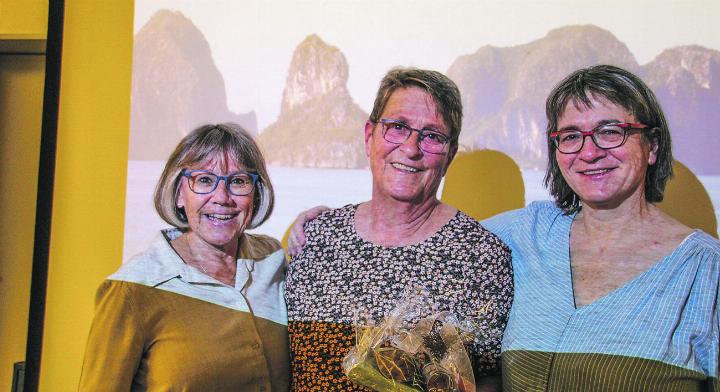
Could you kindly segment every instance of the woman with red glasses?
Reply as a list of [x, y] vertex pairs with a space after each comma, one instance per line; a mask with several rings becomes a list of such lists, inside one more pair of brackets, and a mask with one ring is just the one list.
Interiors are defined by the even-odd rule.
[[549, 166], [544, 180], [556, 202], [533, 203], [524, 209], [505, 213], [483, 223], [511, 246], [516, 277], [516, 298], [503, 342], [504, 383], [508, 390], [581, 391], [719, 391], [718, 377], [719, 324], [720, 242], [701, 231], [691, 229], [661, 211], [654, 203], [661, 202], [666, 182], [672, 174], [671, 139], [666, 119], [652, 91], [635, 75], [617, 67], [601, 65], [575, 71], [556, 86], [547, 99]]

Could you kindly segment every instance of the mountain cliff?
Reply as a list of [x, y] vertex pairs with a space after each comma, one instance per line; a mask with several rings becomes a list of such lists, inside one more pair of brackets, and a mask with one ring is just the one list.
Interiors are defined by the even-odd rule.
[[644, 79], [656, 94], [667, 116], [673, 140], [673, 155], [697, 174], [720, 175], [720, 167], [720, 124], [720, 52], [697, 46], [684, 46], [665, 50], [652, 61], [643, 67]]
[[286, 80], [279, 118], [261, 133], [259, 139], [269, 164], [291, 166], [350, 168], [362, 168], [367, 167], [363, 141], [364, 124], [369, 116], [352, 99], [347, 89], [348, 65], [344, 55], [336, 47], [328, 45], [315, 35], [310, 35], [295, 49]]
[[[512, 47], [483, 46], [474, 53], [458, 57], [446, 73], [458, 84], [463, 96], [465, 116], [460, 140], [462, 150], [491, 149], [507, 152], [523, 169], [544, 169], [546, 164], [545, 114], [544, 107], [546, 96], [557, 82], [576, 69], [600, 63], [617, 65], [641, 76], [658, 96], [670, 123], [675, 157], [697, 174], [720, 175], [720, 140], [717, 129], [720, 119], [720, 52], [697, 46], [686, 46], [668, 49], [641, 67], [626, 46], [610, 32], [592, 25], [559, 27], [540, 39]], [[257, 123], [254, 112], [236, 115], [228, 109], [223, 78], [213, 61], [209, 44], [193, 23], [179, 12], [163, 10], [156, 13], [135, 37], [133, 67], [130, 159], [165, 159], [181, 137], [200, 124], [208, 122], [237, 122], [256, 135]], [[258, 136], [269, 164], [289, 166], [356, 168], [368, 167], [363, 144], [363, 127], [368, 115], [353, 100], [347, 88], [348, 65], [342, 51], [311, 34], [296, 47], [288, 72], [279, 117]]]
[[130, 141], [130, 160], [159, 160], [166, 159], [183, 136], [196, 127], [205, 123], [237, 122], [253, 134], [257, 133], [256, 113], [236, 114], [228, 110], [224, 80], [213, 60], [210, 47], [203, 35], [188, 18], [179, 12], [163, 10], [156, 13], [136, 35], [134, 41]]
[[599, 63], [607, 63], [620, 66], [635, 72], [639, 66], [626, 46], [617, 40], [611, 33], [594, 26], [570, 26], [551, 31], [544, 38], [525, 44], [507, 48], [483, 47], [473, 54], [459, 57], [451, 66], [447, 73], [458, 85], [463, 95], [465, 117], [460, 141], [467, 149], [492, 149], [507, 152], [522, 168], [543, 169], [546, 164], [546, 151], [544, 102], [552, 87], [564, 77], [576, 69]]
[[647, 65], [641, 67], [626, 46], [608, 31], [591, 25], [563, 27], [552, 31], [542, 38], [526, 44], [503, 48], [485, 46], [472, 54], [459, 57], [446, 72], [458, 85], [463, 95], [465, 118], [460, 141], [465, 149], [493, 149], [508, 153], [524, 169], [544, 169], [546, 165], [545, 118], [545, 99], [555, 84], [574, 70], [596, 64], [610, 64], [620, 66], [642, 77], [658, 96], [669, 122], [673, 139], [675, 158], [684, 163], [697, 174], [720, 174], [720, 154], [714, 153], [720, 149], [720, 138], [714, 137], [720, 118], [717, 108], [720, 103], [720, 52], [697, 46], [691, 46], [668, 49]]

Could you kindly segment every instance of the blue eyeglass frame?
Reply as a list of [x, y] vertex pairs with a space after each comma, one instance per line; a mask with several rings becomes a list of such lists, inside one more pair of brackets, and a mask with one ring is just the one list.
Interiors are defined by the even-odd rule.
[[[224, 180], [226, 191], [230, 194], [237, 196], [244, 196], [249, 195], [256, 186], [260, 178], [259, 174], [254, 172], [246, 171], [237, 171], [224, 176], [220, 175], [208, 170], [191, 170], [184, 168], [181, 172], [181, 176], [188, 178], [189, 181], [192, 174], [197, 173], [206, 173], [211, 174], [217, 177], [217, 180], [211, 190], [207, 192], [198, 192], [193, 189], [188, 182], [188, 186], [191, 190], [193, 192], [197, 194], [209, 194], [215, 191], [217, 187], [221, 180]], [[252, 183], [253, 187], [250, 192], [243, 194], [238, 194], [234, 193], [230, 190], [229, 183], [229, 178], [239, 174], [247, 174], [252, 179]]]

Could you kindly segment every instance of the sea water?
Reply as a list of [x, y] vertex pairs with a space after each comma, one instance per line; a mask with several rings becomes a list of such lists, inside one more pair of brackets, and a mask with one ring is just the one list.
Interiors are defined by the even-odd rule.
[[[262, 225], [250, 232], [266, 234], [280, 239], [299, 213], [313, 206], [322, 205], [337, 207], [369, 200], [371, 195], [372, 180], [370, 170], [327, 169], [276, 167], [270, 166], [268, 170], [275, 190], [275, 206], [271, 218]], [[153, 207], [153, 196], [154, 188], [163, 168], [164, 161], [128, 161], [128, 172], [125, 223], [124, 260], [145, 249], [157, 235], [159, 230], [170, 226], [159, 218]], [[542, 184], [544, 172], [529, 170], [522, 173], [525, 185], [525, 203], [539, 200], [549, 200], [550, 196]], [[703, 183], [715, 207], [715, 214], [720, 222], [720, 176], [698, 176], [699, 180]]]

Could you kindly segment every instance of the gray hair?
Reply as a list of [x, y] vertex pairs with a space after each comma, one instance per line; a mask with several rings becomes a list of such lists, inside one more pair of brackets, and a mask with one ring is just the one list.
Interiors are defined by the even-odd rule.
[[155, 209], [163, 220], [176, 228], [188, 228], [188, 223], [184, 210], [177, 207], [177, 202], [182, 169], [218, 157], [222, 166], [227, 166], [230, 158], [237, 164], [260, 175], [253, 194], [253, 208], [251, 222], [248, 229], [254, 228], [265, 222], [271, 215], [274, 205], [274, 193], [272, 184], [269, 178], [264, 159], [258, 146], [250, 134], [237, 124], [227, 123], [216, 125], [212, 124], [204, 125], [194, 130], [183, 138], [168, 159], [155, 189], [154, 198]]
[[392, 93], [398, 88], [417, 87], [422, 89], [432, 96], [449, 132], [450, 142], [450, 160], [457, 152], [459, 141], [459, 135], [462, 128], [462, 116], [463, 118], [461, 95], [457, 85], [449, 78], [440, 72], [413, 68], [396, 68], [389, 71], [383, 78], [376, 96], [370, 117], [370, 121], [377, 123], [387, 104]]

